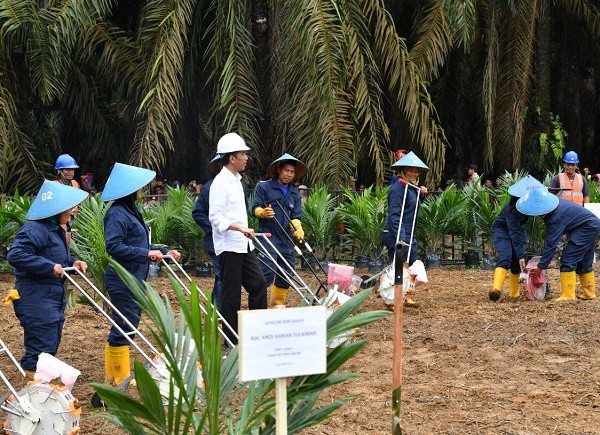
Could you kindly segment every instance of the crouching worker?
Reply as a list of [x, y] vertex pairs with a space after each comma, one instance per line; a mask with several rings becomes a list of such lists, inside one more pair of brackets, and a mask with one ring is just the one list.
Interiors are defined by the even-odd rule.
[[[296, 158], [286, 153], [271, 163], [267, 170], [270, 179], [256, 186], [253, 204], [254, 215], [259, 219], [259, 232], [266, 233], [271, 233], [271, 242], [284, 258], [284, 262], [269, 244], [263, 244], [282, 269], [288, 270], [286, 262], [293, 268], [295, 263], [294, 238], [301, 243], [304, 238], [304, 232], [301, 225], [302, 213], [302, 198], [299, 190], [292, 183], [303, 177], [307, 171], [306, 166]], [[279, 274], [275, 275], [278, 268], [271, 260], [265, 257], [262, 269], [267, 285], [272, 284], [270, 294], [270, 307], [285, 305], [290, 284]]]
[[493, 302], [500, 299], [505, 279], [509, 275], [509, 298], [514, 299], [520, 297], [520, 288], [519, 277], [520, 273], [525, 267], [525, 249], [527, 238], [524, 225], [528, 217], [518, 211], [515, 207], [518, 199], [524, 196], [532, 189], [543, 187], [541, 183], [532, 176], [528, 175], [509, 187], [510, 200], [503, 208], [493, 223], [491, 231], [493, 244], [498, 255], [498, 259], [494, 273], [493, 287], [488, 296]]
[[563, 251], [560, 264], [560, 277], [562, 292], [561, 296], [554, 300], [560, 301], [576, 299], [576, 275], [578, 275], [583, 291], [581, 299], [596, 299], [593, 265], [595, 245], [600, 233], [600, 219], [590, 211], [573, 202], [554, 196], [544, 187], [532, 190], [522, 198], [517, 201], [516, 207], [521, 213], [531, 216], [541, 216], [546, 226], [546, 239], [542, 256], [537, 268], [531, 270], [530, 274], [537, 276], [550, 264], [558, 243], [563, 234], [569, 234], [569, 239]]
[[[102, 201], [114, 201], [108, 209], [104, 219], [105, 242], [107, 254], [122, 265], [125, 269], [140, 281], [147, 279], [150, 261], [159, 262], [166, 254], [178, 260], [181, 255], [176, 251], [151, 245], [149, 239], [149, 230], [135, 201], [141, 200], [141, 189], [155, 177], [155, 172], [147, 169], [116, 163], [112, 170], [101, 196]], [[110, 331], [105, 348], [105, 371], [107, 384], [118, 385], [130, 376], [130, 356], [129, 341], [113, 326]], [[140, 323], [141, 309], [136, 302], [135, 297], [110, 264], [105, 271], [105, 283], [111, 302], [120, 313], [124, 315], [136, 329]], [[126, 334], [132, 330], [119, 315], [113, 313], [113, 320]], [[95, 393], [92, 399], [92, 406], [103, 405]], [[133, 339], [133, 335], [128, 336]]]
[[14, 269], [16, 290], [11, 290], [4, 303], [13, 303], [15, 314], [23, 328], [25, 352], [21, 359], [21, 366], [26, 374], [26, 380], [32, 380], [36, 370], [38, 358], [41, 353], [56, 354], [60, 343], [65, 317], [65, 308], [66, 304], [63, 268], [74, 266], [84, 271], [87, 267], [85, 262], [77, 260], [70, 254], [63, 225], [69, 220], [72, 208], [82, 202], [88, 195], [82, 190], [46, 180], [42, 185], [26, 216], [29, 221], [18, 231], [12, 246], [8, 252], [8, 261]]

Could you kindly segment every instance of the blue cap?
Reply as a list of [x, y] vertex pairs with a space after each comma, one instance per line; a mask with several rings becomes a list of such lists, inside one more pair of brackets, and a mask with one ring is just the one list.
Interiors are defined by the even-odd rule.
[[534, 216], [544, 215], [556, 209], [559, 203], [559, 198], [555, 195], [549, 192], [546, 187], [541, 187], [529, 191], [526, 195], [518, 200], [516, 204], [516, 207], [518, 211], [525, 215]]
[[527, 175], [509, 187], [508, 192], [511, 196], [517, 197], [519, 198], [523, 197], [530, 191], [537, 188], [543, 187], [543, 184], [536, 179], [530, 175]]
[[578, 164], [579, 162], [578, 154], [577, 153], [573, 151], [570, 151], [566, 153], [563, 159], [563, 162], [568, 163], [574, 164]]
[[119, 199], [137, 191], [149, 183], [156, 176], [156, 172], [151, 170], [134, 166], [118, 163], [115, 164], [107, 181], [101, 196], [101, 201], [109, 201]]
[[26, 215], [27, 219], [32, 220], [38, 220], [50, 217], [71, 209], [83, 201], [89, 195], [86, 191], [54, 181], [45, 180]]
[[307, 168], [305, 164], [293, 156], [287, 153], [285, 153], [280, 157], [272, 162], [269, 166], [267, 172], [270, 178], [274, 178], [277, 177], [277, 167], [282, 163], [287, 161], [295, 165], [296, 170], [295, 172], [294, 181], [299, 179], [303, 177], [307, 172]]
[[422, 172], [429, 170], [429, 167], [422, 162], [422, 160], [417, 157], [415, 153], [411, 151], [406, 155], [394, 163], [391, 167], [394, 168], [409, 167], [413, 167], [418, 168]]
[[68, 154], [63, 154], [59, 156], [58, 157], [55, 164], [55, 170], [70, 169], [74, 169], [79, 168], [79, 167], [76, 161], [73, 157]]

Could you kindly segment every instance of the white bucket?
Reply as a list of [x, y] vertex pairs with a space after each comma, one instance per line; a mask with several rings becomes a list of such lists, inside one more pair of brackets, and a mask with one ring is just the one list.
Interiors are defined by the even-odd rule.
[[40, 379], [44, 382], [48, 382], [59, 377], [69, 390], [72, 390], [74, 384], [81, 372], [73, 367], [63, 362], [50, 354], [45, 353], [41, 353], [38, 358], [37, 369], [35, 376], [35, 379]]

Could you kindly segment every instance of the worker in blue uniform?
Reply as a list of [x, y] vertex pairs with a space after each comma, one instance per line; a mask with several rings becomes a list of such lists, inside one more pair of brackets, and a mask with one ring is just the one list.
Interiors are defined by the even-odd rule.
[[192, 216], [195, 222], [201, 227], [204, 232], [204, 238], [203, 240], [205, 253], [208, 254], [211, 260], [215, 277], [211, 299], [216, 305], [218, 310], [221, 311], [221, 301], [220, 297], [221, 281], [219, 261], [214, 249], [214, 245], [212, 235], [212, 226], [209, 219], [209, 195], [214, 176], [219, 173], [222, 167], [220, 154], [216, 154], [209, 164], [208, 168], [210, 173], [213, 177], [208, 182], [204, 184], [202, 189], [199, 194], [194, 208], [192, 212]]
[[494, 271], [493, 288], [489, 293], [489, 297], [493, 302], [500, 299], [505, 279], [509, 275], [509, 298], [514, 299], [520, 297], [520, 272], [525, 269], [525, 250], [527, 239], [524, 225], [528, 217], [517, 210], [515, 206], [518, 199], [525, 196], [530, 190], [544, 186], [529, 174], [509, 187], [508, 192], [510, 196], [509, 202], [505, 205], [492, 225], [491, 233], [494, 246], [498, 256], [496, 267]]
[[[150, 261], [159, 262], [166, 254], [178, 260], [181, 255], [175, 250], [170, 250], [150, 244], [149, 230], [136, 203], [141, 199], [141, 189], [157, 175], [154, 171], [124, 164], [116, 163], [112, 170], [101, 196], [102, 201], [113, 201], [104, 218], [105, 245], [108, 255], [118, 262], [130, 273], [140, 281], [147, 279]], [[129, 341], [113, 326], [110, 331], [105, 348], [105, 363], [106, 383], [117, 385], [130, 376], [130, 356]], [[105, 272], [105, 283], [111, 302], [129, 321], [136, 329], [140, 323], [141, 309], [136, 302], [133, 294], [119, 276], [113, 267], [109, 265]], [[113, 314], [113, 319], [126, 334], [132, 330], [119, 315]]]
[[[383, 243], [387, 249], [390, 263], [394, 260], [396, 241], [405, 243], [403, 250], [404, 257], [409, 266], [417, 260], [417, 242], [414, 233], [416, 222], [415, 215], [418, 215], [418, 209], [428, 192], [427, 187], [418, 185], [420, 175], [430, 169], [416, 156], [415, 152], [410, 152], [392, 165], [393, 169], [398, 170], [398, 179], [390, 188], [388, 192], [388, 212], [383, 234]], [[400, 220], [402, 215], [402, 223]]]
[[[300, 179], [306, 175], [307, 169], [306, 165], [291, 155], [286, 153], [271, 163], [267, 170], [269, 180], [258, 184], [256, 188], [252, 207], [254, 215], [259, 219], [259, 232], [272, 234], [270, 240], [290, 266], [294, 268], [295, 262], [294, 239], [301, 242], [304, 238], [304, 233], [301, 222], [302, 216], [302, 198], [299, 190], [294, 186], [293, 182]], [[286, 298], [290, 284], [279, 274], [275, 274], [277, 267], [270, 259], [265, 258], [262, 268], [267, 286], [272, 285], [270, 291], [270, 307], [285, 305]], [[265, 248], [284, 270], [288, 269], [284, 262], [269, 245], [265, 243]]]
[[551, 194], [546, 187], [532, 190], [522, 198], [517, 201], [516, 206], [521, 213], [531, 216], [542, 216], [546, 227], [546, 237], [544, 249], [537, 268], [530, 271], [531, 275], [539, 275], [550, 263], [562, 234], [568, 234], [569, 239], [563, 251], [560, 264], [560, 276], [562, 295], [554, 300], [560, 301], [576, 299], [576, 276], [579, 276], [580, 283], [583, 289], [583, 293], [580, 299], [596, 299], [593, 265], [595, 248], [600, 231], [600, 220], [594, 213], [579, 205]]
[[84, 271], [87, 267], [85, 262], [75, 259], [69, 252], [65, 230], [60, 226], [68, 221], [72, 208], [79, 204], [88, 196], [86, 192], [63, 184], [44, 181], [26, 216], [29, 221], [20, 228], [8, 253], [8, 261], [14, 268], [16, 290], [10, 291], [5, 302], [13, 302], [14, 311], [24, 331], [24, 342], [25, 352], [21, 360], [21, 367], [26, 371], [26, 380], [32, 380], [36, 369], [38, 357], [41, 353], [56, 354], [60, 343], [65, 317], [65, 308], [66, 304], [63, 268], [74, 266]]

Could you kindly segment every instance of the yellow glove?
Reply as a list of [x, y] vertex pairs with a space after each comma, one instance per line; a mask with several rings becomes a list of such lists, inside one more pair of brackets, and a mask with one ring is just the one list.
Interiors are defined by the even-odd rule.
[[272, 207], [268, 206], [264, 208], [258, 207], [256, 208], [254, 213], [257, 218], [262, 219], [269, 219], [275, 217], [275, 213]]
[[8, 290], [7, 294], [3, 302], [8, 305], [12, 303], [15, 300], [20, 299], [20, 295], [17, 289], [12, 289]]
[[290, 225], [290, 227], [293, 232], [294, 238], [298, 241], [302, 241], [304, 238], [304, 232], [301, 223], [302, 222], [298, 219], [292, 219]]

